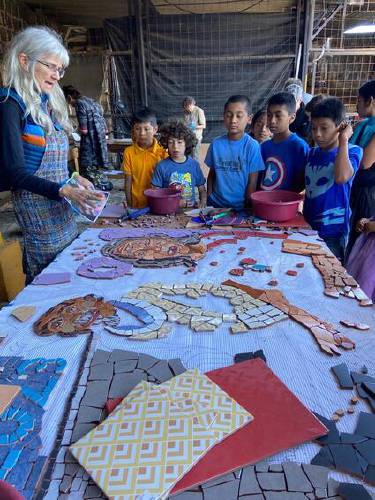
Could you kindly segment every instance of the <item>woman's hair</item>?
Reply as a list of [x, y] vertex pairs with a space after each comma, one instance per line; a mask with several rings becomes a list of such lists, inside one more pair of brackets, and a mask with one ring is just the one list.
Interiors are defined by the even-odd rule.
[[267, 114], [267, 110], [266, 108], [262, 108], [257, 111], [256, 112], [253, 116], [251, 123], [251, 128], [253, 128], [258, 120], [259, 119], [265, 114]]
[[329, 96], [321, 94], [317, 94], [307, 103], [305, 107], [305, 111], [311, 113], [314, 107], [321, 102], [326, 98], [330, 97]]
[[174, 122], [169, 122], [161, 126], [159, 130], [160, 134], [160, 138], [159, 141], [162, 146], [167, 149], [168, 147], [168, 139], [171, 137], [179, 139], [183, 139], [185, 142], [185, 154], [190, 155], [198, 142], [196, 137], [192, 130], [188, 128], [185, 124], [179, 121], [172, 121]]
[[[50, 55], [58, 57], [61, 61], [63, 67], [67, 67], [69, 63], [69, 56], [60, 36], [53, 30], [44, 26], [34, 26], [25, 29], [14, 36], [4, 57], [2, 76], [4, 87], [14, 88], [26, 105], [26, 116], [31, 115], [32, 119], [49, 133], [53, 131], [53, 123], [50, 116], [41, 106], [41, 91], [35, 78], [35, 65], [38, 59]], [[55, 84], [49, 94], [49, 106], [55, 119], [68, 133], [73, 129], [69, 119], [67, 107], [63, 92], [59, 85]], [[28, 61], [27, 69], [22, 68], [18, 57], [21, 53], [26, 54]]]
[[71, 97], [71, 98], [75, 100], [79, 98], [82, 95], [79, 90], [77, 90], [74, 86], [70, 85], [66, 85], [68, 86], [63, 86], [62, 88], [65, 98]]
[[359, 95], [362, 96], [365, 101], [370, 101], [371, 97], [375, 99], [375, 80], [370, 80], [361, 86], [358, 91]]

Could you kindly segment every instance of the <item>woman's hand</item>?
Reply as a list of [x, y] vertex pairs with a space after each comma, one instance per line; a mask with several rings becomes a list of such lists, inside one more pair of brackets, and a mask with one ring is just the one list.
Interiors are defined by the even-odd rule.
[[78, 184], [79, 184], [86, 189], [93, 190], [95, 190], [95, 188], [93, 184], [87, 179], [79, 175], [78, 174], [75, 178]]
[[105, 200], [105, 195], [99, 191], [95, 191], [81, 187], [73, 187], [68, 185], [64, 185], [59, 191], [60, 197], [65, 197], [78, 205], [83, 212], [87, 212], [90, 208], [94, 208], [98, 202]]
[[370, 219], [366, 218], [362, 218], [357, 222], [356, 227], [356, 231], [358, 232], [362, 232], [366, 231], [366, 226]]

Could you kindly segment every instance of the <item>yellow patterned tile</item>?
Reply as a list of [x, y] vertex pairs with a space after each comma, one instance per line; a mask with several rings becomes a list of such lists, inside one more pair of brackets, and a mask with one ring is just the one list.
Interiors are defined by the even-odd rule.
[[182, 475], [218, 441], [218, 435], [210, 429], [217, 415], [210, 407], [189, 399], [174, 401], [169, 398], [169, 393], [147, 383], [141, 383], [135, 389], [135, 395], [131, 393], [107, 419], [69, 449], [109, 498], [116, 500], [124, 499], [135, 500], [143, 495], [153, 498], [165, 498], [168, 492]]
[[112, 500], [135, 500], [143, 494], [145, 498], [164, 499], [172, 487], [209, 449], [226, 436], [252, 420], [252, 416], [207, 377], [196, 370], [190, 370], [157, 387], [145, 381], [140, 382], [105, 421], [69, 449], [95, 481]]

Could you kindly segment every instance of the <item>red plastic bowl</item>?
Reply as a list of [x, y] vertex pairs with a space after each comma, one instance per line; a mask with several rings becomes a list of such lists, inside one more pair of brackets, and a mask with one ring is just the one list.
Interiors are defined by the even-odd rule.
[[299, 204], [302, 198], [299, 194], [289, 191], [276, 190], [272, 191], [257, 191], [251, 194], [251, 197], [254, 214], [259, 218], [271, 221], [278, 222], [288, 221], [296, 216]]
[[181, 192], [175, 189], [171, 188], [160, 188], [156, 189], [148, 189], [143, 192], [147, 198], [150, 209], [153, 214], [162, 215], [170, 214], [178, 212], [180, 204]]

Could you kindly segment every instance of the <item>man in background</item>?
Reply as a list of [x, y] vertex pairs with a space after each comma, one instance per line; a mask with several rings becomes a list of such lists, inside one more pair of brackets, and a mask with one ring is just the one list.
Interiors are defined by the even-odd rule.
[[186, 96], [183, 100], [183, 106], [184, 114], [183, 116], [184, 122], [194, 133], [198, 141], [197, 145], [195, 146], [193, 155], [195, 159], [199, 162], [199, 158], [200, 146], [202, 142], [203, 131], [206, 127], [206, 120], [205, 115], [203, 110], [197, 106], [194, 98], [190, 96]]

